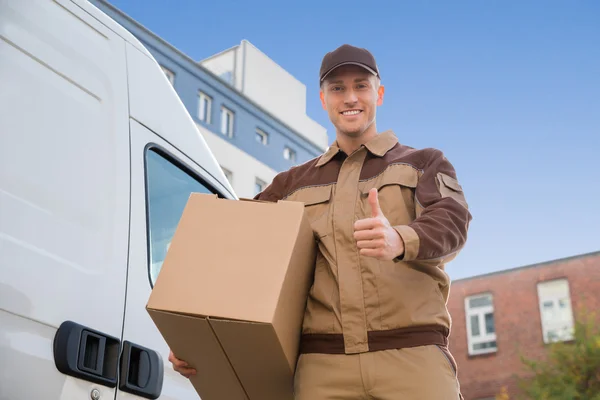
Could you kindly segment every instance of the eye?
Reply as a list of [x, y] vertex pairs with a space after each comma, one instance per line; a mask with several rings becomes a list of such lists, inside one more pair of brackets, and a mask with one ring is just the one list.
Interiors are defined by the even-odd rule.
[[331, 86], [331, 91], [339, 91], [343, 89], [341, 86], [333, 86], [332, 88]]

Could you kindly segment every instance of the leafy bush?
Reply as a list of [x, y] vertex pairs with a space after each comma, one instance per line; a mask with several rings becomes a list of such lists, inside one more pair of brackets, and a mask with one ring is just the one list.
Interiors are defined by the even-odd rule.
[[[520, 357], [528, 372], [532, 374], [530, 378], [520, 380], [520, 385], [526, 399], [545, 400], [600, 400], [600, 330], [595, 313], [581, 312], [582, 318], [575, 321], [573, 340], [566, 342], [556, 342], [548, 345], [547, 360], [536, 360]], [[498, 395], [499, 399], [509, 399]]]

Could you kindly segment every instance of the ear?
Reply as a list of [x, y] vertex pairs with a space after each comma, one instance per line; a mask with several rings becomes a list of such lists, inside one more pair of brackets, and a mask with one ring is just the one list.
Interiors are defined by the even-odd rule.
[[380, 106], [383, 104], [383, 101], [385, 89], [383, 85], [380, 85], [378, 89], [378, 94], [377, 105]]
[[320, 93], [320, 98], [323, 109], [326, 110], [325, 97], [324, 99], [325, 94], [324, 96], [324, 92], [321, 88]]

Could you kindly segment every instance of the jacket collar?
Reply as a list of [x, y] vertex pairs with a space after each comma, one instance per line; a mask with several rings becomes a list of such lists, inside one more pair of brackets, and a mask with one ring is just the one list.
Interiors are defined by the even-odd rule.
[[398, 139], [392, 130], [388, 130], [379, 134], [364, 145], [371, 153], [379, 157], [382, 157], [398, 143]]
[[[379, 157], [383, 156], [398, 143], [398, 139], [394, 132], [390, 130], [381, 133], [363, 145], [366, 149], [374, 155]], [[316, 166], [319, 167], [327, 163], [341, 150], [338, 146], [338, 144], [336, 140], [319, 159]]]
[[330, 161], [337, 153], [341, 151], [337, 144], [336, 140], [326, 151], [323, 155], [321, 155], [316, 165], [318, 167], [324, 165]]

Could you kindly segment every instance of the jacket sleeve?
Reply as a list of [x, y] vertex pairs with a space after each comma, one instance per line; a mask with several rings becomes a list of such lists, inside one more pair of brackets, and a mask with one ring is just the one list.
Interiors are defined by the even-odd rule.
[[276, 202], [282, 199], [285, 192], [286, 173], [279, 173], [267, 187], [261, 192], [254, 196], [254, 200], [267, 201], [272, 202]]
[[405, 243], [405, 252], [395, 261], [420, 262], [432, 266], [446, 263], [455, 257], [462, 248], [466, 242], [469, 224], [472, 218], [461, 186], [458, 181], [454, 167], [439, 150], [432, 150], [431, 156], [425, 164], [422, 175], [419, 180], [415, 193], [415, 201], [417, 209], [416, 219], [408, 225], [393, 226], [395, 230], [399, 233]]

